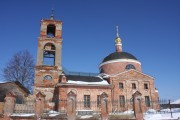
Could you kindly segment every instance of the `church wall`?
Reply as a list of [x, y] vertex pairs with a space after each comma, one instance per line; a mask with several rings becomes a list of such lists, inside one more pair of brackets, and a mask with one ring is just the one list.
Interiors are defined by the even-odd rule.
[[[39, 66], [41, 67], [36, 67], [35, 75], [36, 73], [35, 80], [35, 86], [48, 86], [46, 87], [54, 85], [54, 83], [58, 83], [59, 79], [59, 75], [58, 72], [57, 67], [50, 67], [46, 66], [48, 67], [42, 66], [44, 67]], [[44, 80], [44, 78], [46, 75], [50, 75], [51, 76], [53, 80]]]
[[[111, 101], [111, 88], [109, 87], [91, 86], [62, 86], [60, 87], [59, 88], [59, 94], [60, 92], [59, 97], [60, 99], [64, 99], [68, 100], [68, 96], [67, 94], [71, 91], [76, 94], [76, 101], [78, 101], [76, 105], [76, 110], [89, 109], [93, 110], [97, 110], [98, 109], [96, 104], [97, 100], [97, 96], [102, 94], [104, 91], [108, 96], [108, 101]], [[93, 102], [95, 102], [89, 107], [91, 108], [85, 108], [83, 104], [79, 104], [82, 103], [83, 103], [84, 99], [84, 95], [90, 95], [90, 101]], [[110, 106], [109, 104], [109, 108], [110, 110]]]
[[[57, 69], [57, 67], [51, 67], [45, 66], [47, 67], [43, 66], [45, 67], [38, 66], [40, 67], [36, 67], [36, 72], [35, 70], [36, 77], [35, 75], [34, 91], [34, 98], [37, 92], [38, 93], [40, 91], [42, 92], [46, 95], [45, 99], [47, 100], [51, 100], [53, 99], [54, 91], [55, 87], [54, 89], [55, 83], [56, 85], [59, 81], [59, 75]], [[46, 80], [43, 78], [47, 75], [50, 75], [52, 78], [52, 80]]]
[[[158, 94], [156, 89], [155, 88], [154, 83], [154, 79], [146, 76], [139, 73], [133, 72], [128, 73], [130, 74], [121, 74], [114, 77], [110, 78], [111, 83], [114, 87], [113, 92], [112, 90], [113, 98], [111, 99], [115, 100], [119, 100], [119, 96], [121, 95], [125, 97], [125, 99], [129, 105], [126, 106], [132, 108], [132, 105], [130, 105], [130, 101], [132, 98], [132, 94], [133, 94], [137, 91], [139, 91], [142, 95], [143, 101], [145, 101], [145, 96], [149, 96], [150, 100], [152, 103], [150, 106], [150, 107], [144, 107], [144, 110], [148, 110], [146, 109], [152, 107], [150, 108], [158, 109], [158, 104], [152, 104], [154, 100], [157, 103], [158, 99]], [[133, 89], [132, 87], [132, 83], [135, 83], [136, 85], [136, 89]], [[146, 89], [144, 88], [144, 84], [146, 84], [148, 85], [148, 89]], [[123, 84], [123, 88], [120, 88], [119, 84], [121, 83]]]
[[99, 70], [103, 70], [103, 73], [105, 73], [109, 75], [118, 73], [126, 71], [125, 70], [126, 65], [130, 64], [134, 65], [137, 71], [141, 72], [141, 65], [137, 63], [133, 62], [134, 63], [130, 62], [114, 62], [112, 63], [105, 64], [99, 68], [101, 69]]
[[77, 95], [77, 100], [82, 100], [83, 102], [84, 97], [82, 96], [86, 95], [90, 95], [91, 99], [91, 101], [97, 101], [97, 95], [100, 95], [104, 92], [108, 94], [109, 98], [111, 97], [111, 90], [106, 88], [92, 87], [79, 87], [75, 88], [68, 88], [67, 91], [69, 93], [71, 91], [75, 92]]

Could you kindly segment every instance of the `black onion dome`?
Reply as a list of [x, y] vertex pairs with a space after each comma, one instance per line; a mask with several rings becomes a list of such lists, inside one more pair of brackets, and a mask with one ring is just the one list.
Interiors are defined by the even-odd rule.
[[118, 59], [131, 59], [136, 60], [138, 59], [131, 54], [126, 52], [116, 52], [109, 54], [107, 57], [106, 56], [102, 62], [105, 62]]

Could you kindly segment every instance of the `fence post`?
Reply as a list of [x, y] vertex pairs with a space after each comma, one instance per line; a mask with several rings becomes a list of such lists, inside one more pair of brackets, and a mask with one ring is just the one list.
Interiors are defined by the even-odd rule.
[[35, 114], [38, 120], [41, 116], [42, 116], [44, 108], [45, 96], [47, 96], [42, 93], [40, 92], [39, 91], [36, 95], [35, 109]]
[[101, 120], [108, 120], [108, 103], [107, 99], [108, 95], [104, 92], [103, 92], [100, 97], [101, 99]]
[[142, 96], [141, 98], [142, 94], [140, 92], [136, 91], [133, 95], [133, 104], [134, 112], [136, 119], [137, 120], [143, 120], [143, 116], [142, 103]]
[[67, 103], [68, 101], [67, 105], [67, 109], [68, 119], [73, 120], [75, 120], [76, 115], [75, 112], [75, 108], [76, 102], [75, 104], [76, 100], [76, 94], [72, 91], [71, 90], [68, 94], [68, 98]]
[[169, 101], [169, 107], [171, 115], [171, 118], [173, 118], [172, 113], [170, 100]]
[[6, 120], [11, 119], [9, 117], [14, 111], [15, 104], [16, 96], [13, 92], [10, 92], [6, 94], [4, 106], [4, 115]]

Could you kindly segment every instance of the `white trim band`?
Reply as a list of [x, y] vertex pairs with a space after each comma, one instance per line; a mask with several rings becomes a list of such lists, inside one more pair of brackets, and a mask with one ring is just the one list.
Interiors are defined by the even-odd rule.
[[115, 46], [119, 46], [118, 45], [122, 46], [122, 44], [120, 43], [116, 43]]
[[104, 65], [107, 64], [117, 62], [132, 62], [137, 63], [141, 65], [141, 63], [139, 61], [131, 59], [114, 59], [116, 60], [112, 60], [105, 62], [101, 63], [99, 66], [99, 68]]

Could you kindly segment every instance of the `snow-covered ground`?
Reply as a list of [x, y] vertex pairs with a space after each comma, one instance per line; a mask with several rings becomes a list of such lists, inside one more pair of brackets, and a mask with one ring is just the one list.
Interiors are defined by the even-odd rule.
[[[180, 120], [180, 119], [177, 118], [180, 118], [180, 108], [174, 108], [170, 111], [171, 110], [170, 109], [163, 109], [161, 111], [157, 112], [157, 111], [153, 109], [149, 109], [145, 114], [144, 112], [144, 120], [172, 120], [170, 119], [175, 120]], [[134, 114], [135, 113], [131, 110], [126, 111], [121, 113], [118, 113], [117, 114], [121, 115], [128, 114], [126, 115], [130, 114]], [[172, 113], [172, 117], [171, 117], [171, 111]], [[112, 113], [112, 114], [116, 114], [117, 113]]]
[[28, 117], [36, 115], [33, 113], [26, 114], [24, 113], [14, 113], [10, 116], [16, 116], [20, 117], [20, 116], [24, 117]]
[[177, 100], [171, 103], [172, 104], [180, 104], [180, 99]]
[[[163, 109], [159, 112], [158, 112], [155, 110], [151, 109], [147, 111], [144, 115], [144, 119], [147, 120], [164, 120], [162, 119], [167, 120], [168, 118], [168, 120], [172, 119], [176, 119], [180, 120], [180, 108], [172, 108], [171, 110], [170, 112], [170, 109]], [[170, 104], [180, 104], [180, 99], [176, 100]], [[171, 112], [172, 111], [172, 118], [171, 116]]]
[[61, 113], [54, 111], [49, 111], [48, 113], [50, 117], [53, 117], [59, 115]]
[[[144, 120], [172, 120], [170, 119], [176, 120], [174, 119], [179, 120], [180, 118], [180, 108], [174, 108], [171, 110], [172, 112], [172, 116], [171, 118], [171, 114], [170, 109], [163, 109], [159, 112], [157, 112], [157, 111], [153, 109], [149, 109], [145, 114], [144, 112]], [[49, 111], [49, 113], [47, 113], [49, 117], [53, 117], [58, 115], [61, 113], [54, 111]], [[34, 114], [13, 114], [10, 116], [21, 116], [25, 117], [34, 116]], [[129, 111], [131, 110], [127, 111], [126, 111], [120, 114], [133, 114], [133, 111]], [[84, 115], [86, 116], [81, 116], [81, 119], [83, 119], [92, 117], [92, 115]]]
[[[35, 115], [34, 113], [24, 114], [26, 113], [14, 113], [10, 116], [16, 116], [21, 117], [19, 116], [24, 117], [36, 116]], [[53, 117], [59, 115], [61, 113], [54, 111], [49, 111], [46, 115], [50, 116], [48, 117]]]
[[144, 115], [144, 119], [147, 120], [163, 120], [164, 119], [165, 120], [176, 119], [180, 118], [180, 108], [173, 108], [172, 110], [171, 108], [172, 114], [172, 118], [171, 115], [170, 109], [163, 109], [159, 112], [158, 112], [155, 110], [151, 109], [147, 111]]

